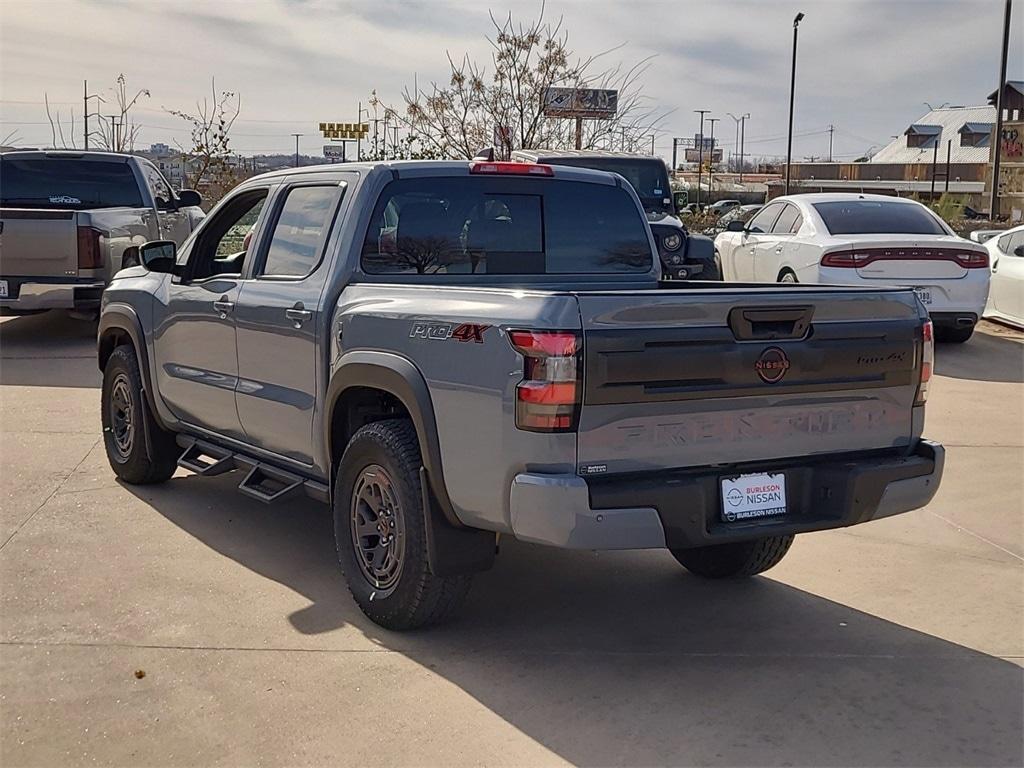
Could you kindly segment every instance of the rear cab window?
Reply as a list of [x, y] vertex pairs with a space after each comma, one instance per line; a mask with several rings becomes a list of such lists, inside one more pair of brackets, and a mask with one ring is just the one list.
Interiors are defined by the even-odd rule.
[[362, 247], [361, 268], [369, 274], [446, 275], [528, 275], [646, 273], [653, 268], [653, 256], [646, 223], [631, 194], [619, 186], [573, 181], [486, 176], [424, 177], [393, 180], [385, 187], [376, 204]]
[[914, 203], [867, 200], [851, 200], [847, 201], [821, 202], [812, 204], [831, 235], [866, 234], [899, 234], [944, 235], [949, 234], [936, 217], [925, 208]]
[[81, 210], [109, 207], [143, 207], [143, 201], [140, 187], [132, 168], [127, 162], [83, 159], [72, 157], [54, 157], [36, 156], [20, 158], [11, 153], [0, 157], [0, 207], [56, 208]]

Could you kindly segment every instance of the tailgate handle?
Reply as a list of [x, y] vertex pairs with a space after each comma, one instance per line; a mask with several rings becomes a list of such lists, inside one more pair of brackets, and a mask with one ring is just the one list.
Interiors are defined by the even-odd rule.
[[734, 308], [730, 311], [728, 320], [729, 326], [737, 340], [759, 340], [800, 339], [806, 336], [810, 328], [814, 310], [813, 306], [799, 307], [757, 308]]

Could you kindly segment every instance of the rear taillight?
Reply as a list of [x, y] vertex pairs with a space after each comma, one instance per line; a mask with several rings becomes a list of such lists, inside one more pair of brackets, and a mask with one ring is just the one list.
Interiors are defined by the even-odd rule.
[[507, 333], [511, 344], [524, 358], [524, 377], [516, 387], [516, 426], [520, 429], [539, 432], [561, 432], [574, 430], [577, 424], [580, 404], [580, 336], [573, 331], [535, 331], [511, 330]]
[[932, 321], [926, 320], [922, 327], [922, 353], [920, 371], [919, 384], [915, 401], [915, 405], [924, 405], [927, 399], [929, 385], [933, 374], [934, 358], [934, 333]]
[[979, 269], [988, 267], [988, 258], [986, 253], [977, 251], [952, 248], [875, 248], [825, 253], [820, 262], [821, 267], [848, 268], [861, 268], [878, 261], [951, 261], [966, 269]]
[[496, 162], [484, 161], [471, 163], [470, 173], [477, 174], [496, 174], [542, 176], [554, 176], [554, 169], [548, 165], [528, 163], [508, 162]]
[[104, 260], [100, 240], [103, 233], [99, 230], [88, 227], [77, 227], [78, 269], [97, 269], [104, 267]]

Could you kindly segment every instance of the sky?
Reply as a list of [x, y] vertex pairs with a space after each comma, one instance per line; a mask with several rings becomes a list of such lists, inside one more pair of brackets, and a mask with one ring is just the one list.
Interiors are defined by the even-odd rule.
[[[131, 89], [149, 89], [132, 115], [141, 127], [139, 144], [188, 142], [187, 126], [167, 109], [189, 109], [210, 90], [210, 83], [240, 93], [243, 108], [232, 132], [232, 147], [242, 154], [292, 152], [298, 131], [302, 153], [320, 154], [319, 122], [356, 122], [358, 102], [365, 104], [372, 89], [387, 103], [400, 104], [404, 86], [445, 78], [448, 54], [488, 58], [489, 11], [527, 19], [541, 12], [541, 0], [503, 1], [401, 0], [172, 0], [0, 0], [0, 138], [22, 146], [49, 145], [51, 131], [43, 104], [44, 93], [70, 133], [69, 113], [74, 112], [76, 140], [81, 142], [83, 78], [92, 92], [105, 92], [123, 72]], [[746, 126], [746, 152], [761, 155], [785, 155], [793, 16], [801, 10], [794, 131], [794, 158], [827, 155], [830, 125], [834, 126], [835, 159], [851, 159], [885, 144], [933, 106], [981, 104], [997, 86], [1004, 0], [678, 0], [674, 2], [549, 0], [543, 8], [545, 19], [562, 21], [571, 49], [583, 57], [605, 52], [604, 65], [627, 65], [654, 56], [642, 81], [647, 98], [667, 115], [657, 141], [658, 154], [670, 155], [672, 136], [693, 137], [699, 126], [698, 108], [722, 118], [715, 130], [730, 152], [736, 125], [726, 113], [751, 115]], [[1008, 79], [1024, 79], [1024, 44], [1016, 17]]]

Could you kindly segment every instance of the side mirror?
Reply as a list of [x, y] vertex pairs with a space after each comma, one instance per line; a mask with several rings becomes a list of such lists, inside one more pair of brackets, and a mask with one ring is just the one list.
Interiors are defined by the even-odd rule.
[[138, 257], [141, 264], [153, 272], [174, 274], [176, 262], [176, 244], [172, 241], [150, 241], [138, 247]]
[[745, 229], [745, 223], [737, 219], [732, 219], [734, 220], [729, 221], [726, 227], [726, 231], [733, 232], [743, 232]]
[[673, 204], [676, 210], [679, 211], [683, 210], [686, 206], [688, 201], [688, 193], [680, 191], [673, 193]]
[[201, 194], [194, 190], [186, 189], [178, 192], [178, 203], [179, 207], [183, 207], [200, 206], [202, 202], [202, 198]]

